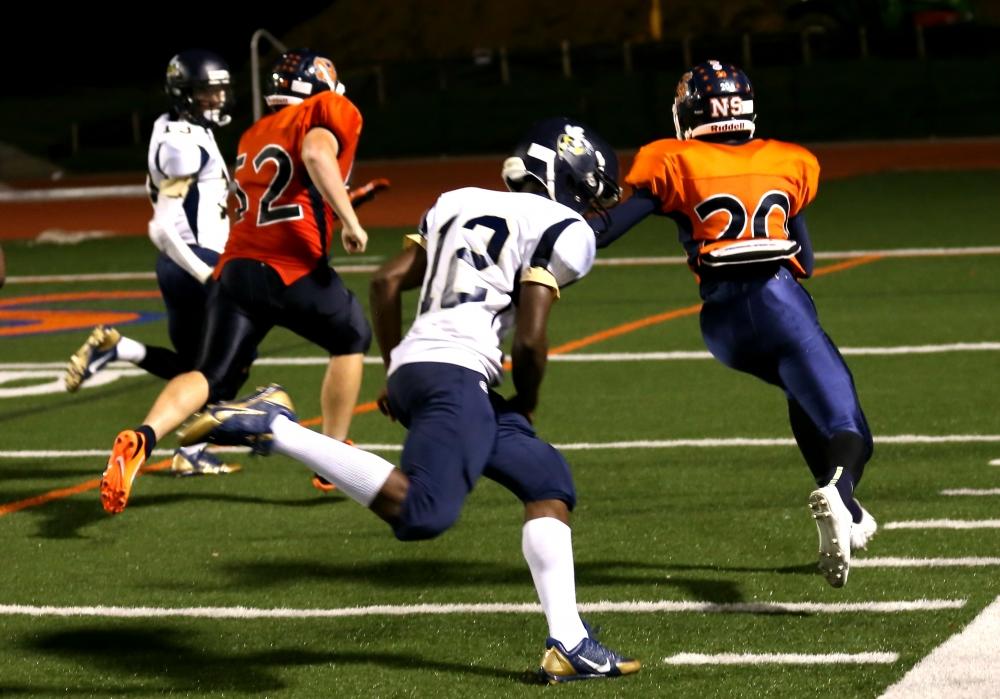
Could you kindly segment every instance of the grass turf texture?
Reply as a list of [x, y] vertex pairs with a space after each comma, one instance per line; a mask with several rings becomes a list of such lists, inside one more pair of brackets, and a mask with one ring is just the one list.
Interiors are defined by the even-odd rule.
[[[646, 600], [841, 602], [930, 598], [968, 599], [962, 610], [885, 614], [591, 613], [609, 645], [645, 661], [636, 677], [554, 690], [598, 696], [811, 696], [821, 689], [845, 696], [875, 696], [1000, 594], [995, 568], [855, 568], [846, 589], [834, 591], [815, 573], [815, 530], [805, 506], [812, 481], [794, 446], [568, 451], [580, 496], [574, 524], [579, 602]], [[108, 518], [93, 490], [0, 518], [4, 549], [0, 604], [334, 608], [379, 604], [535, 602], [529, 574], [520, 554], [520, 507], [508, 493], [487, 480], [477, 485], [456, 528], [434, 542], [401, 545], [379, 521], [350, 501], [313, 492], [306, 469], [286, 459], [239, 457], [246, 470], [224, 478], [178, 479], [157, 472], [141, 476], [125, 514]], [[13, 696], [88, 695], [394, 696], [496, 697], [529, 695], [546, 630], [540, 612], [288, 620], [137, 619], [0, 617], [0, 693]], [[707, 359], [665, 362], [551, 363], [544, 388], [538, 431], [554, 443], [717, 437], [790, 437], [780, 392]], [[1000, 340], [1000, 256], [886, 259], [807, 281], [827, 331], [843, 348]], [[1000, 244], [1000, 231], [984, 203], [1000, 186], [1000, 172], [870, 176], [825, 185], [808, 215], [816, 251]], [[997, 434], [995, 351], [928, 355], [847, 357], [875, 435]], [[858, 495], [881, 522], [916, 519], [995, 519], [996, 498], [941, 497], [941, 489], [997, 487], [1000, 444], [879, 445]], [[0, 399], [0, 449], [108, 449], [117, 430], [139, 421], [163, 383], [143, 376], [69, 394]], [[588, 279], [566, 291], [553, 314], [552, 347], [628, 321], [698, 303], [696, 286], [685, 267], [596, 268]], [[5, 244], [11, 275], [152, 270], [150, 245], [138, 237], [63, 247]], [[863, 557], [1000, 556], [996, 530], [897, 530], [881, 532]], [[103, 458], [0, 459], [0, 504], [98, 477]], [[713, 667], [664, 666], [661, 658], [680, 652], [855, 653], [895, 651], [901, 659], [890, 665]], [[695, 314], [590, 345], [581, 352], [703, 350]], [[81, 343], [86, 330], [0, 339], [4, 362], [62, 362]], [[321, 367], [255, 367], [251, 382], [281, 381], [289, 388], [303, 417], [317, 416]], [[672, 223], [654, 220], [606, 251], [609, 256], [678, 255]], [[154, 289], [143, 281], [10, 285], [0, 300], [61, 290]], [[358, 442], [400, 443], [403, 430], [371, 412], [357, 417], [351, 433]], [[262, 346], [262, 357], [319, 355], [310, 345], [277, 329]], [[67, 304], [63, 307], [162, 311], [154, 299]], [[166, 343], [165, 323], [160, 321], [124, 327], [126, 334], [151, 343]], [[373, 231], [372, 255], [388, 255], [398, 248], [398, 231]], [[367, 367], [361, 401], [372, 400], [381, 384], [381, 368]], [[367, 274], [344, 277], [365, 300]]]

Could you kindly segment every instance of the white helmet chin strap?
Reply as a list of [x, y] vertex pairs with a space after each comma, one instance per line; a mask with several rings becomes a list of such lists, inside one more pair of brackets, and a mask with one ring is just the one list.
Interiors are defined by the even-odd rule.
[[282, 106], [287, 106], [299, 104], [303, 101], [303, 98], [287, 95], [269, 95], [265, 97], [265, 103], [270, 107]]

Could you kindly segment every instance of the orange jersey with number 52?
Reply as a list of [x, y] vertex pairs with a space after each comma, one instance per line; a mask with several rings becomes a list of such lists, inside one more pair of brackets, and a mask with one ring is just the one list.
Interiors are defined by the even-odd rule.
[[[674, 218], [680, 226], [680, 237], [693, 269], [697, 269], [700, 255], [739, 242], [757, 238], [788, 239], [787, 220], [804, 209], [815, 196], [818, 185], [819, 165], [815, 156], [803, 147], [777, 140], [753, 139], [737, 145], [723, 144], [694, 140], [662, 139], [644, 146], [636, 156], [625, 182], [636, 188], [648, 189], [660, 200], [662, 212]], [[795, 258], [789, 260], [794, 272], [804, 273]]]
[[351, 170], [362, 126], [362, 118], [358, 109], [346, 98], [331, 91], [324, 91], [296, 105], [285, 107], [261, 119], [244, 132], [240, 140], [234, 178], [238, 198], [237, 221], [231, 229], [228, 242], [216, 270], [217, 276], [227, 260], [237, 258], [248, 258], [262, 261], [277, 270], [285, 284], [290, 284], [326, 262], [333, 228], [333, 212], [312, 182], [301, 157], [302, 146], [306, 135], [313, 127], [327, 129], [336, 137], [339, 147], [337, 161], [346, 184]]

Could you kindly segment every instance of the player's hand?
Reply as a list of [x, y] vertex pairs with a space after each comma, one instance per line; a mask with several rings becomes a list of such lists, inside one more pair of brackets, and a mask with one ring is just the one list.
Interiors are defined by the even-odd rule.
[[533, 412], [535, 407], [534, 405], [530, 405], [519, 395], [515, 395], [506, 400], [506, 406], [509, 410], [522, 414], [528, 421], [528, 422], [533, 424]]
[[389, 188], [391, 183], [388, 179], [382, 178], [376, 178], [359, 187], [349, 189], [349, 196], [352, 206], [355, 210], [362, 205], [374, 199], [377, 193]]
[[368, 236], [365, 230], [361, 226], [353, 227], [349, 227], [345, 225], [341, 231], [342, 243], [345, 250], [348, 254], [361, 253], [365, 251], [368, 240]]
[[387, 417], [395, 423], [396, 419], [391, 410], [389, 403], [388, 392], [387, 387], [383, 387], [380, 392], [376, 400], [377, 405], [381, 413]]

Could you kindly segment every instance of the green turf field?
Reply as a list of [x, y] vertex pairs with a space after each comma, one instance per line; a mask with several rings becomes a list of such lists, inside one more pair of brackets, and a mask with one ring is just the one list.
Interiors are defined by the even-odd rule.
[[[480, 482], [456, 527], [435, 541], [402, 545], [379, 520], [342, 496], [321, 496], [309, 486], [309, 471], [288, 459], [239, 457], [246, 469], [232, 476], [186, 480], [155, 472], [140, 477], [124, 514], [105, 516], [94, 488], [0, 516], [0, 694], [7, 696], [155, 696], [522, 697], [545, 691], [587, 696], [750, 697], [875, 697], [1000, 596], [997, 529], [893, 528], [892, 523], [927, 520], [997, 521], [998, 496], [945, 496], [944, 489], [996, 489], [1000, 484], [1000, 367], [1000, 254], [887, 256], [807, 281], [828, 332], [845, 352], [878, 444], [858, 495], [883, 527], [841, 591], [832, 589], [815, 572], [816, 534], [806, 503], [813, 482], [794, 445], [704, 441], [790, 439], [782, 395], [707, 358], [626, 360], [631, 353], [703, 351], [696, 313], [591, 343], [567, 354], [622, 353], [615, 361], [551, 361], [536, 422], [541, 436], [566, 447], [579, 490], [574, 526], [579, 601], [607, 644], [645, 662], [638, 676], [547, 690], [533, 680], [547, 630], [541, 612], [438, 607], [416, 605], [534, 604], [534, 590], [520, 551], [521, 506], [491, 481]], [[43, 334], [0, 336], [0, 507], [97, 478], [117, 430], [138, 424], [163, 383], [133, 374], [71, 394], [22, 395], [15, 390], [52, 382], [89, 330]], [[824, 184], [808, 215], [815, 250], [829, 252], [999, 246], [1000, 230], [994, 212], [1000, 172], [882, 175]], [[152, 321], [122, 327], [128, 335], [153, 344], [167, 342], [159, 300], [43, 301], [17, 306], [18, 297], [80, 291], [155, 290], [153, 280], [20, 282], [22, 276], [152, 271], [152, 246], [139, 237], [60, 246], [4, 243], [12, 282], [0, 292], [0, 330], [11, 327], [11, 310], [125, 310], [151, 313]], [[632, 321], [698, 303], [696, 284], [682, 264], [599, 266], [556, 305], [550, 339], [553, 348]], [[252, 383], [281, 382], [290, 390], [302, 418], [317, 417], [322, 366], [283, 365], [278, 359], [321, 355], [294, 335], [275, 330], [260, 350], [273, 364], [254, 367]], [[884, 662], [808, 665], [666, 664], [680, 653], [885, 654]], [[604, 257], [678, 256], [673, 223], [651, 221], [605, 252]], [[843, 611], [836, 607], [770, 609], [731, 605], [755, 603], [848, 603], [947, 600], [910, 611]], [[399, 445], [404, 431], [374, 411], [357, 416], [351, 435], [360, 444]], [[992, 566], [863, 567], [887, 559], [993, 559]], [[398, 249], [400, 231], [373, 231], [368, 264]], [[136, 618], [44, 613], [46, 607], [114, 606]], [[860, 354], [850, 350], [955, 345], [978, 344], [979, 350]], [[360, 401], [371, 401], [381, 386], [381, 366], [368, 365]], [[227, 618], [155, 615], [194, 607], [228, 609]], [[683, 611], [674, 606], [624, 608], [632, 603], [714, 602], [709, 611]], [[322, 616], [261, 619], [261, 610], [323, 610]], [[348, 273], [347, 283], [366, 299], [367, 273]]]

